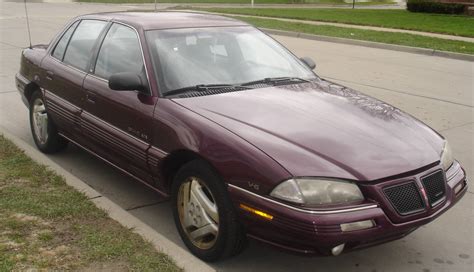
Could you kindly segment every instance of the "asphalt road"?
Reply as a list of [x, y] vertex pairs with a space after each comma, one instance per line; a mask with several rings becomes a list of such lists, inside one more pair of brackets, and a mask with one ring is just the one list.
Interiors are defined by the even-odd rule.
[[[321, 76], [355, 88], [394, 105], [410, 113], [439, 131], [449, 139], [457, 158], [465, 167], [469, 176], [473, 177], [474, 114], [473, 110], [474, 72], [474, 63], [470, 62], [362, 47], [276, 36], [276, 38], [300, 56], [311, 56], [317, 63], [316, 71]], [[216, 269], [222, 271], [442, 271], [473, 271], [474, 247], [473, 218], [473, 184], [470, 190], [459, 204], [435, 221], [417, 230], [406, 238], [376, 247], [329, 258], [312, 258], [290, 255], [254, 242], [250, 243], [249, 248], [242, 254], [230, 260], [213, 264]], [[183, 246], [173, 224], [169, 202], [163, 201], [153, 192], [113, 169], [104, 163], [71, 145], [64, 153], [51, 156], [53, 160], [125, 209], [179, 245]], [[28, 44], [23, 4], [0, 2], [0, 128], [33, 145], [28, 124], [28, 114], [15, 88], [14, 75], [19, 69], [20, 49]], [[130, 5], [122, 6], [91, 4], [33, 4], [29, 5], [33, 43], [47, 43], [66, 21], [77, 15], [86, 13], [135, 8]]]

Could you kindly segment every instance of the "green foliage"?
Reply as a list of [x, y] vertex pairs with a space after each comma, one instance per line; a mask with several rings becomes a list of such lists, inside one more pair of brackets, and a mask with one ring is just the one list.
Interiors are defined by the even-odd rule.
[[427, 0], [407, 0], [407, 10], [413, 12], [437, 13], [442, 14], [463, 14], [466, 9], [466, 5], [458, 3], [445, 3], [435, 2]]

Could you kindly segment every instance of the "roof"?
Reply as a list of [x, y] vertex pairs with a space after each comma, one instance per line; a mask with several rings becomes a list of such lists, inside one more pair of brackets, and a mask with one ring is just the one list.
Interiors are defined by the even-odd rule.
[[244, 22], [227, 17], [205, 13], [188, 12], [166, 11], [162, 11], [158, 12], [121, 12], [99, 13], [81, 16], [82, 19], [95, 19], [112, 20], [130, 25], [145, 30], [168, 29], [181, 28], [204, 27], [242, 26], [248, 26], [248, 24]]

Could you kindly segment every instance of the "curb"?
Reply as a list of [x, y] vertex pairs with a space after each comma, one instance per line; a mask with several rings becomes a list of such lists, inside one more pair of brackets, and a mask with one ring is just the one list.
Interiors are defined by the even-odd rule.
[[405, 46], [389, 44], [367, 41], [356, 40], [344, 38], [324, 36], [317, 35], [297, 32], [279, 30], [264, 28], [259, 28], [263, 31], [269, 34], [277, 35], [300, 38], [319, 41], [339, 43], [353, 45], [363, 46], [373, 48], [384, 49], [403, 52], [432, 56], [448, 58], [453, 59], [466, 61], [470, 61], [474, 62], [474, 55], [435, 50], [431, 49], [422, 48]]
[[87, 184], [73, 175], [53, 161], [48, 157], [33, 147], [23, 140], [13, 135], [0, 125], [0, 134], [2, 134], [25, 152], [25, 154], [35, 161], [39, 163], [47, 166], [58, 174], [64, 177], [67, 184], [77, 190], [85, 194], [97, 207], [106, 211], [109, 217], [115, 220], [125, 227], [138, 234], [148, 241], [159, 251], [166, 254], [173, 259], [175, 263], [186, 271], [200, 271], [198, 272], [216, 271], [216, 270], [190, 253], [186, 250], [180, 247], [129, 213], [109, 199], [102, 195]]

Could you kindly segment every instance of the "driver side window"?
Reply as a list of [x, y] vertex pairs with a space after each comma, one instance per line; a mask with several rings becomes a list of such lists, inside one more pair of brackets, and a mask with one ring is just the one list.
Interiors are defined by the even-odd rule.
[[96, 63], [94, 73], [101, 78], [108, 79], [113, 74], [123, 72], [131, 72], [137, 74], [142, 74], [144, 70], [144, 66], [141, 49], [137, 35], [135, 31], [129, 27], [116, 23], [112, 25], [105, 38], [99, 52]]

